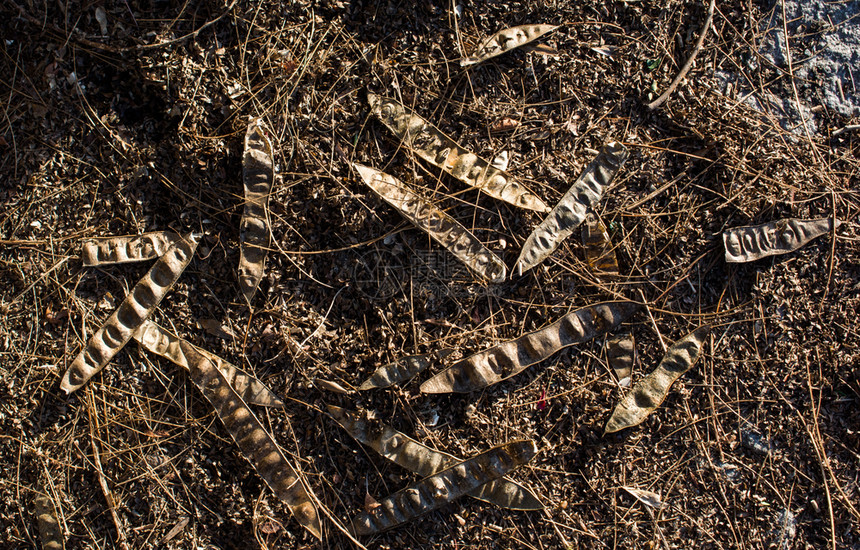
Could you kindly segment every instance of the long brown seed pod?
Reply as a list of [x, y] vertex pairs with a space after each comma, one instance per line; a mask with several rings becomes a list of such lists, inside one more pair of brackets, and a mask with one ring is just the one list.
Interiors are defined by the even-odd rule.
[[441, 210], [424, 200], [394, 177], [372, 168], [357, 164], [352, 164], [365, 183], [386, 202], [397, 209], [404, 217], [448, 250], [475, 273], [488, 281], [496, 283], [504, 281], [507, 269], [503, 261], [485, 247], [471, 232]]
[[[150, 352], [166, 358], [175, 364], [191, 371], [191, 366], [188, 361], [203, 356], [210, 361], [223, 375], [227, 382], [245, 402], [256, 405], [271, 407], [283, 407], [284, 403], [261, 381], [221, 358], [182, 339], [152, 321], [145, 321], [134, 334], [133, 338], [145, 349]], [[189, 358], [182, 351], [192, 347], [196, 353], [193, 357]]]
[[359, 386], [358, 390], [365, 390], [383, 388], [408, 381], [427, 368], [434, 362], [452, 353], [452, 349], [445, 349], [430, 353], [405, 356], [385, 365], [381, 366]]
[[674, 343], [668, 350], [657, 368], [639, 381], [617, 405], [607, 423], [604, 434], [616, 432], [625, 428], [638, 425], [652, 412], [658, 408], [667, 395], [671, 385], [694, 365], [700, 353], [703, 342], [710, 329], [707, 325], [696, 330]]
[[240, 228], [240, 259], [238, 271], [241, 291], [249, 304], [264, 274], [266, 257], [270, 241], [270, 234], [268, 210], [268, 198], [271, 192], [275, 177], [273, 148], [271, 142], [264, 133], [262, 120], [256, 120], [249, 125], [245, 138], [243, 162], [243, 173], [245, 200], [245, 205]]
[[606, 345], [606, 354], [609, 365], [615, 373], [618, 381], [631, 377], [633, 363], [635, 358], [635, 343], [633, 335], [630, 332], [616, 337], [608, 338]]
[[68, 394], [83, 386], [90, 378], [102, 369], [131, 338], [135, 331], [151, 314], [178, 279], [190, 262], [198, 245], [196, 238], [190, 233], [170, 247], [155, 263], [148, 273], [139, 281], [119, 306], [92, 337], [66, 371], [60, 387]]
[[466, 494], [484, 484], [501, 477], [513, 469], [528, 462], [538, 452], [535, 444], [531, 439], [507, 443], [493, 448], [472, 458], [458, 463], [423, 479], [410, 486], [382, 499], [373, 511], [358, 514], [352, 521], [353, 528], [358, 535], [367, 535], [387, 530], [440, 507]]
[[169, 247], [181, 239], [180, 235], [172, 231], [160, 231], [156, 232], [149, 232], [134, 236], [99, 237], [84, 241], [82, 249], [83, 266], [94, 266], [143, 261], [160, 257], [166, 252]]
[[478, 189], [490, 196], [509, 203], [515, 206], [540, 212], [545, 212], [549, 210], [543, 201], [505, 171], [500, 170], [487, 161], [464, 149], [453, 140], [428, 122], [395, 100], [381, 97], [371, 93], [368, 98], [372, 113], [392, 131], [394, 135], [421, 158], [470, 186]]
[[[359, 442], [370, 447], [387, 459], [402, 467], [423, 477], [427, 477], [458, 463], [462, 460], [447, 453], [429, 448], [377, 419], [371, 419], [367, 413], [360, 413], [331, 405], [327, 405], [330, 416]], [[472, 497], [507, 509], [522, 510], [538, 510], [543, 508], [542, 502], [528, 489], [505, 477], [489, 482], [466, 494]]]
[[546, 359], [563, 348], [588, 341], [599, 334], [611, 331], [636, 310], [638, 306], [631, 302], [603, 302], [572, 311], [557, 321], [538, 330], [524, 335], [514, 340], [505, 342], [461, 360], [423, 383], [420, 388], [422, 393], [445, 393], [454, 392], [465, 393], [495, 384], [521, 372], [528, 367]]
[[245, 456], [278, 498], [285, 502], [298, 522], [318, 539], [321, 539], [321, 529], [317, 510], [303, 482], [282, 452], [274, 439], [230, 384], [228, 379], [208, 358], [187, 342], [179, 339], [178, 344], [181, 353], [188, 361], [190, 377], [213, 407], [227, 430]]
[[732, 263], [752, 262], [765, 257], [787, 253], [797, 250], [812, 240], [833, 230], [833, 221], [830, 217], [812, 220], [792, 219], [782, 219], [755, 226], [736, 227], [723, 232], [723, 239], [725, 250], [725, 261]]
[[483, 42], [476, 50], [472, 56], [461, 59], [460, 64], [463, 67], [474, 65], [495, 57], [531, 42], [548, 33], [555, 30], [559, 26], [535, 24], [537, 25], [524, 25], [503, 29]]
[[598, 155], [586, 168], [549, 214], [526, 240], [516, 264], [515, 271], [520, 275], [533, 268], [549, 256], [573, 231], [585, 218], [587, 210], [590, 206], [599, 202], [604, 192], [628, 158], [629, 152], [622, 144], [611, 142], [604, 146]]
[[59, 523], [58, 515], [56, 505], [50, 496], [44, 492], [44, 487], [40, 487], [39, 492], [34, 499], [34, 507], [43, 550], [61, 550], [65, 549], [63, 533]]
[[591, 269], [603, 275], [618, 275], [619, 271], [616, 252], [610, 240], [608, 233], [604, 224], [591, 214], [588, 214], [582, 228], [582, 240], [584, 248], [586, 261]]

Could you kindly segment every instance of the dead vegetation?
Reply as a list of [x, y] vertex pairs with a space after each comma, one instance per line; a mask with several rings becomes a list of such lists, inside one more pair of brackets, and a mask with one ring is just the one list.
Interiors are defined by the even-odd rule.
[[[353, 542], [338, 528], [419, 478], [360, 446], [326, 414], [326, 405], [373, 411], [376, 419], [431, 448], [465, 459], [514, 440], [534, 440], [539, 453], [510, 477], [539, 496], [544, 511], [513, 511], [465, 498], [361, 543], [376, 548], [851, 548], [860, 544], [860, 436], [858, 213], [858, 134], [789, 133], [772, 118], [718, 93], [710, 77], [717, 68], [739, 72], [762, 93], [791, 93], [790, 68], [748, 62], [768, 5], [717, 2], [709, 32], [689, 73], [658, 111], [646, 109], [691, 56], [709, 7], [691, 2], [288, 2], [178, 2], [54, 3], [2, 0], [0, 152], [0, 467], [0, 538], [12, 547], [36, 547], [47, 495], [68, 548], [248, 548], [345, 548]], [[249, 464], [185, 370], [129, 343], [82, 389], [67, 397], [58, 385], [69, 365], [152, 265], [83, 266], [85, 239], [166, 231], [202, 234], [196, 255], [151, 319], [180, 337], [238, 366], [273, 390], [286, 406], [254, 411], [317, 499], [323, 541], [304, 531]], [[369, 93], [394, 98], [481, 159], [509, 158], [508, 172], [552, 207], [606, 142], [617, 141], [630, 151], [629, 160], [592, 210], [606, 228], [619, 263], [617, 277], [592, 270], [578, 239], [568, 239], [537, 268], [499, 284], [483, 283], [363, 185], [351, 163], [378, 168], [416, 189], [511, 267], [542, 215], [508, 205], [466, 186], [413, 154], [370, 114]], [[455, 349], [447, 364], [535, 331], [579, 308], [609, 300], [634, 300], [641, 308], [616, 331], [633, 334], [632, 384], [656, 367], [670, 344], [704, 323], [713, 326], [695, 366], [675, 383], [662, 405], [638, 426], [603, 436], [611, 411], [626, 393], [610, 369], [604, 335], [562, 350], [510, 379], [466, 395], [423, 395], [418, 387], [445, 366], [441, 360], [401, 386], [352, 393], [376, 368], [406, 356]], [[262, 281], [248, 306], [237, 278], [243, 208], [242, 143], [250, 120], [261, 118], [270, 129], [277, 175], [267, 206], [272, 238]], [[840, 226], [797, 251], [744, 264], [725, 263], [722, 231], [787, 218], [840, 220]], [[459, 63], [502, 28], [540, 24], [560, 27], [531, 44], [466, 68]], [[857, 123], [825, 112], [830, 129]], [[318, 379], [335, 384], [348, 393], [318, 390]]]

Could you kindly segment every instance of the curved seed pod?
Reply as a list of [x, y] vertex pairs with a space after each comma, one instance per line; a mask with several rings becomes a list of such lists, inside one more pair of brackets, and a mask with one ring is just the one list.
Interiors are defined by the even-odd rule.
[[105, 237], [89, 239], [83, 242], [82, 253], [83, 266], [93, 266], [144, 261], [162, 256], [169, 247], [181, 239], [180, 235], [171, 231], [161, 231], [157, 232], [149, 232], [134, 236]]
[[214, 408], [225, 427], [242, 452], [279, 499], [285, 502], [298, 522], [318, 539], [321, 539], [321, 529], [317, 510], [304, 484], [269, 433], [231, 385], [225, 376], [206, 355], [199, 353], [198, 349], [183, 340], [178, 340], [179, 351], [188, 361], [191, 379]]
[[166, 358], [177, 365], [190, 370], [189, 358], [183, 352], [183, 345], [193, 348], [196, 353], [192, 359], [202, 356], [209, 360], [222, 374], [229, 384], [245, 402], [260, 406], [275, 407], [283, 407], [284, 403], [260, 380], [244, 372], [237, 367], [215, 355], [180, 338], [152, 321], [145, 321], [134, 334], [133, 338], [146, 350]]
[[474, 65], [502, 54], [533, 41], [559, 27], [554, 25], [524, 25], [504, 29], [495, 34], [480, 45], [472, 56], [462, 59], [460, 63], [462, 67]]
[[555, 207], [526, 240], [516, 264], [515, 270], [520, 275], [533, 268], [549, 256], [572, 232], [585, 218], [587, 208], [600, 201], [604, 192], [629, 156], [628, 150], [619, 143], [611, 142], [602, 148], [599, 154], [587, 167]]
[[84, 385], [91, 377], [102, 369], [131, 338], [135, 331], [151, 314], [178, 279], [192, 259], [198, 243], [194, 235], [190, 233], [174, 244], [158, 259], [150, 270], [135, 286], [119, 306], [92, 337], [66, 371], [60, 387], [68, 394]]
[[638, 306], [631, 302], [603, 302], [573, 311], [551, 324], [513, 340], [505, 342], [461, 360], [423, 383], [420, 388], [422, 393], [447, 393], [452, 392], [465, 393], [497, 383], [517, 374], [566, 347], [585, 342], [602, 333], [611, 331], [634, 312]]
[[635, 344], [633, 336], [631, 332], [607, 339], [606, 349], [606, 353], [609, 366], [613, 369], [618, 381], [620, 381], [630, 377], [635, 356]]
[[[452, 455], [429, 448], [378, 420], [369, 418], [366, 412], [362, 414], [328, 404], [329, 414], [354, 438], [361, 443], [370, 447], [387, 459], [402, 467], [423, 477], [427, 477], [456, 464], [462, 460]], [[544, 507], [530, 490], [506, 478], [502, 478], [487, 483], [467, 493], [471, 497], [508, 509], [521, 510], [538, 510]]]
[[264, 274], [266, 256], [270, 241], [270, 233], [268, 217], [268, 198], [274, 182], [274, 161], [272, 144], [264, 133], [262, 119], [250, 123], [246, 134], [243, 161], [243, 174], [245, 198], [245, 205], [240, 228], [240, 243], [239, 282], [242, 293], [249, 304]]
[[582, 228], [582, 240], [585, 252], [586, 261], [591, 269], [604, 274], [613, 275], [617, 275], [619, 271], [616, 252], [610, 240], [608, 233], [604, 224], [591, 214], [588, 214]]
[[368, 98], [372, 113], [400, 139], [421, 158], [471, 187], [478, 189], [490, 196], [509, 203], [515, 206], [540, 212], [545, 212], [549, 210], [543, 201], [505, 171], [500, 170], [488, 162], [465, 150], [450, 138], [428, 122], [396, 101], [369, 93]]
[[433, 239], [447, 249], [468, 267], [481, 277], [491, 282], [498, 283], [504, 281], [507, 269], [503, 261], [485, 247], [481, 243], [471, 232], [441, 210], [423, 200], [396, 178], [367, 166], [352, 164], [367, 185], [386, 202], [400, 211], [403, 216], [418, 228], [423, 230]]
[[40, 488], [38, 494], [34, 499], [34, 506], [43, 550], [61, 550], [65, 549], [63, 533], [59, 523], [58, 515], [58, 511], [54, 502], [51, 497]]
[[741, 263], [754, 261], [765, 257], [787, 253], [797, 250], [812, 240], [833, 230], [833, 220], [828, 218], [810, 220], [792, 219], [783, 219], [756, 226], [737, 227], [727, 230], [723, 233], [723, 239], [725, 250], [725, 261], [732, 263]]
[[443, 358], [453, 352], [450, 348], [430, 353], [405, 356], [393, 362], [380, 367], [367, 379], [359, 386], [358, 390], [364, 390], [389, 387], [395, 384], [406, 382], [430, 366], [432, 362]]
[[416, 483], [379, 501], [379, 506], [372, 511], [359, 514], [352, 521], [354, 531], [360, 535], [367, 535], [387, 530], [423, 514], [437, 509], [488, 482], [501, 477], [511, 470], [529, 461], [537, 452], [536, 444], [528, 439], [504, 444], [424, 478]]
[[699, 355], [704, 339], [710, 331], [709, 327], [701, 327], [674, 343], [668, 350], [657, 368], [639, 381], [616, 406], [606, 426], [604, 434], [615, 432], [625, 428], [638, 425], [663, 402], [671, 385], [695, 363]]

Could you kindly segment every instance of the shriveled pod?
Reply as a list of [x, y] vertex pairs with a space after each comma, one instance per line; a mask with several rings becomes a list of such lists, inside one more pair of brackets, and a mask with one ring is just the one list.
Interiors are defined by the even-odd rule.
[[390, 387], [395, 384], [406, 382], [425, 370], [434, 362], [452, 353], [451, 348], [430, 353], [405, 356], [393, 362], [380, 367], [367, 379], [359, 386], [359, 390], [365, 390]]
[[404, 217], [448, 250], [475, 273], [487, 281], [497, 283], [504, 281], [507, 269], [503, 261], [485, 247], [471, 232], [441, 210], [424, 200], [394, 177], [372, 168], [357, 164], [352, 164], [365, 183], [386, 202], [397, 209]]
[[286, 503], [296, 520], [316, 538], [321, 540], [321, 529], [317, 509], [304, 483], [282, 452], [274, 439], [232, 386], [227, 378], [206, 355], [199, 353], [198, 349], [183, 340], [178, 340], [179, 351], [188, 362], [190, 378], [214, 408], [225, 427], [242, 452], [279, 499]]
[[[175, 364], [190, 371], [192, 367], [188, 360], [204, 357], [210, 361], [213, 366], [219, 370], [230, 385], [245, 402], [260, 406], [275, 407], [283, 407], [284, 403], [261, 381], [221, 358], [182, 339], [152, 321], [145, 321], [134, 334], [133, 338], [146, 350], [169, 360]], [[197, 353], [191, 358], [187, 357], [182, 350], [191, 347]], [[196, 365], [197, 369], [203, 368]]]
[[[755, 226], [736, 227], [723, 232], [723, 239], [725, 250], [725, 262], [738, 263], [751, 262], [769, 256], [784, 254], [797, 250], [814, 239], [832, 231], [833, 227], [833, 218], [822, 218], [809, 220], [797, 219], [782, 219]], [[837, 227], [841, 222], [837, 221]]]
[[586, 260], [590, 268], [600, 274], [611, 275], [617, 275], [619, 271], [616, 252], [610, 240], [609, 235], [604, 224], [591, 214], [588, 214], [582, 228], [582, 239]]
[[[423, 477], [432, 475], [461, 461], [458, 457], [428, 447], [376, 419], [371, 419], [366, 412], [359, 413], [328, 404], [329, 415], [359, 442], [370, 447], [387, 459], [404, 468]], [[538, 510], [544, 508], [538, 498], [528, 489], [506, 478], [502, 478], [489, 482], [467, 493], [471, 497], [508, 509], [521, 510]]]
[[656, 369], [637, 382], [615, 408], [606, 426], [604, 434], [614, 432], [640, 424], [650, 413], [657, 409], [664, 400], [672, 384], [694, 365], [699, 355], [705, 338], [709, 332], [709, 327], [701, 327], [676, 342], [667, 350], [666, 354]]
[[627, 333], [607, 339], [606, 348], [607, 361], [614, 372], [619, 382], [630, 378], [635, 357], [635, 342], [632, 333]]
[[629, 155], [628, 150], [620, 143], [611, 142], [604, 146], [596, 157], [587, 167], [548, 215], [526, 240], [516, 263], [515, 271], [521, 275], [536, 266], [550, 255], [584, 220], [589, 207], [599, 202], [603, 194], [626, 161]]
[[423, 514], [437, 509], [491, 481], [500, 478], [513, 469], [526, 463], [537, 453], [535, 442], [528, 440], [507, 443], [493, 448], [472, 458], [458, 463], [423, 479], [414, 484], [379, 501], [380, 505], [371, 511], [358, 514], [352, 521], [353, 530], [359, 535], [368, 535], [388, 530]]
[[142, 278], [81, 351], [69, 367], [64, 376], [60, 387], [68, 394], [84, 385], [90, 378], [102, 369], [131, 338], [136, 330], [152, 313], [167, 293], [171, 289], [190, 262], [199, 243], [193, 234], [188, 234], [172, 245], [155, 263], [148, 273]]
[[521, 372], [530, 366], [546, 359], [561, 349], [588, 341], [599, 334], [611, 331], [634, 312], [638, 306], [631, 302], [602, 302], [573, 311], [551, 324], [513, 340], [505, 342], [461, 360], [423, 383], [419, 389], [424, 393], [447, 393], [452, 392], [465, 393], [495, 384]]
[[483, 42], [476, 50], [472, 56], [464, 58], [460, 62], [462, 67], [474, 65], [500, 55], [529, 43], [552, 31], [556, 30], [559, 26], [541, 24], [517, 26], [501, 30]]
[[250, 303], [264, 274], [266, 257], [270, 243], [270, 232], [268, 210], [268, 199], [271, 192], [275, 177], [273, 149], [271, 142], [265, 134], [262, 120], [256, 120], [249, 125], [245, 138], [243, 162], [243, 172], [245, 203], [240, 229], [240, 243], [239, 284], [244, 297]]
[[92, 238], [84, 241], [82, 249], [82, 260], [84, 266], [96, 266], [110, 264], [138, 262], [157, 258], [163, 255], [172, 245], [181, 240], [181, 235], [171, 231], [161, 231], [157, 232], [149, 232], [134, 236], [124, 236]]
[[490, 196], [518, 207], [545, 213], [549, 210], [542, 200], [509, 174], [495, 167], [491, 163], [464, 149], [453, 140], [428, 122], [395, 100], [381, 97], [371, 93], [368, 98], [372, 113], [392, 131], [394, 135], [421, 158], [471, 187], [478, 189]]
[[33, 502], [43, 550], [61, 550], [65, 549], [63, 532], [59, 522], [59, 516], [57, 507], [50, 495], [44, 492], [45, 488], [40, 486], [38, 493]]

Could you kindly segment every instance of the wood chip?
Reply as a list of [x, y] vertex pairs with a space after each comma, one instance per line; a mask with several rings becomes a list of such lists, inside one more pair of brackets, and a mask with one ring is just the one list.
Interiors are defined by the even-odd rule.
[[552, 31], [556, 30], [559, 26], [538, 24], [536, 25], [522, 25], [501, 30], [486, 40], [477, 48], [472, 56], [464, 58], [460, 62], [462, 67], [474, 65], [500, 55], [529, 43]]
[[732, 263], [742, 263], [755, 261], [762, 258], [775, 255], [785, 254], [796, 250], [807, 244], [812, 240], [834, 230], [832, 217], [808, 220], [796, 219], [782, 219], [755, 226], [736, 227], [723, 232], [723, 239], [725, 250], [725, 261]]

